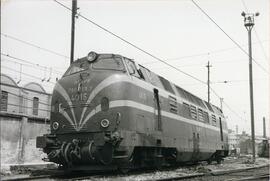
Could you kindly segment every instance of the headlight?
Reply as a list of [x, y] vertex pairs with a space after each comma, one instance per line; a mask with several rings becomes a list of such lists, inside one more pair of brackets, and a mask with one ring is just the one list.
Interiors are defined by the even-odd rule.
[[52, 127], [55, 131], [56, 130], [59, 128], [59, 123], [57, 122], [53, 122]]
[[90, 52], [89, 54], [88, 52], [87, 59], [90, 63], [91, 62], [95, 61], [97, 57], [97, 54], [94, 52]]
[[108, 119], [103, 119], [102, 121], [101, 119], [100, 125], [101, 123], [101, 127], [106, 128], [108, 127], [110, 123]]

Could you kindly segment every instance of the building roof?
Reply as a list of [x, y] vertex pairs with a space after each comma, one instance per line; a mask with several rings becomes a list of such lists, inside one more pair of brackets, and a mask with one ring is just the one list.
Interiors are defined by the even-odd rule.
[[51, 94], [47, 93], [41, 84], [35, 82], [31, 82], [26, 84], [22, 87], [18, 86], [18, 84], [9, 76], [5, 74], [0, 74], [1, 78], [1, 85], [4, 85], [17, 88], [20, 89], [25, 92], [29, 91], [34, 92], [40, 93], [43, 94], [49, 95]]
[[0, 74], [1, 78], [1, 84], [7, 84], [13, 86], [18, 87], [17, 83], [10, 77], [9, 76], [4, 74]]
[[23, 86], [24, 89], [31, 90], [39, 92], [46, 93], [45, 89], [39, 84], [35, 82], [31, 82], [26, 84]]

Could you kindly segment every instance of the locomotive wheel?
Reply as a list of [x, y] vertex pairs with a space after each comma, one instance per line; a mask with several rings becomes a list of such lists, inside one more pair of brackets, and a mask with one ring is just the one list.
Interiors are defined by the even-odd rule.
[[98, 151], [100, 161], [105, 165], [107, 165], [111, 163], [112, 162], [113, 148], [111, 144], [107, 143], [105, 143], [105, 144], [101, 150], [99, 150], [99, 153]]
[[164, 158], [162, 157], [155, 157], [154, 164], [156, 168], [156, 169], [161, 170], [164, 163]]
[[217, 164], [221, 164], [224, 160], [223, 158], [219, 158], [215, 161], [217, 161]]

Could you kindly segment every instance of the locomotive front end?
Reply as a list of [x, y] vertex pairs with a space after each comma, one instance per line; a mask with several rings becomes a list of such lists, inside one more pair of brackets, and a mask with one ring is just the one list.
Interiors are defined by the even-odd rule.
[[64, 75], [56, 84], [52, 95], [51, 110], [51, 133], [37, 137], [37, 148], [42, 148], [44, 152], [48, 154], [48, 160], [67, 167], [78, 165], [110, 165], [113, 161], [113, 153], [117, 149], [122, 149], [119, 146], [123, 138], [119, 129], [123, 112], [119, 109], [111, 107], [110, 101], [120, 99], [125, 88], [121, 84], [126, 75], [125, 67], [121, 56], [110, 54], [98, 54], [91, 52], [86, 57], [76, 60], [69, 68]]

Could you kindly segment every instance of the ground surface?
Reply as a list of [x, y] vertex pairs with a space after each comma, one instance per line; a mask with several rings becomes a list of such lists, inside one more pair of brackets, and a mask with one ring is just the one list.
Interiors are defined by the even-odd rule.
[[[256, 163], [252, 165], [250, 157], [242, 157], [238, 158], [234, 157], [227, 157], [222, 164], [210, 164], [212, 165], [204, 164], [200, 164], [196, 166], [186, 166], [167, 171], [155, 171], [147, 173], [139, 174], [122, 175], [99, 178], [87, 179], [85, 180], [90, 180], [115, 181], [121, 181], [131, 180], [138, 181], [153, 180], [172, 177], [186, 176], [194, 174], [205, 173], [207, 173], [211, 171], [220, 171], [238, 169], [254, 167], [269, 164], [269, 159], [265, 158], [257, 158]], [[202, 177], [187, 179], [184, 180], [206, 180], [204, 181], [213, 180], [213, 181], [220, 180], [225, 180], [226, 176], [224, 177], [210, 176], [203, 179]], [[269, 167], [267, 167], [266, 170], [269, 170]], [[240, 178], [245, 176], [239, 176]]]
[[10, 165], [19, 164], [32, 164], [36, 163], [38, 164], [42, 164], [46, 163], [42, 161], [42, 157], [43, 158], [47, 156], [40, 150], [36, 148], [36, 144], [35, 139], [31, 139], [27, 141], [24, 152], [23, 156], [19, 155], [21, 154], [18, 142], [14, 142], [6, 141], [3, 138], [0, 142], [1, 142], [1, 176], [5, 175], [9, 175], [13, 173], [10, 172]]
[[[175, 168], [172, 168], [160, 171], [148, 170], [149, 171], [142, 170], [144, 171], [133, 171], [127, 174], [112, 173], [106, 174], [100, 174], [86, 178], [80, 178], [80, 180], [108, 181], [123, 181], [130, 180], [139, 181], [154, 180], [174, 177], [185, 176], [204, 173], [225, 171], [228, 170], [232, 170], [248, 168], [256, 167], [269, 164], [269, 158], [257, 158], [255, 164], [251, 163], [251, 158], [248, 156], [244, 156], [242, 157], [230, 157], [226, 158], [222, 164], [213, 163], [210, 165], [203, 163], [193, 166], [183, 166]], [[230, 177], [228, 173], [227, 175], [213, 176], [206, 176], [189, 179], [184, 180], [208, 180], [227, 180], [235, 177]], [[260, 169], [247, 171], [245, 174], [245, 172], [233, 173], [236, 174], [240, 174], [237, 176], [234, 178], [243, 178], [246, 176], [251, 176], [257, 173], [269, 171], [269, 167], [265, 167]], [[7, 172], [1, 169], [1, 176], [15, 176], [19, 174], [24, 172], [14, 170]], [[60, 180], [58, 179], [49, 179], [52, 180]], [[64, 178], [67, 179], [69, 178]]]
[[1, 165], [4, 164], [12, 164], [25, 163], [42, 162], [42, 158], [46, 157], [46, 155], [40, 150], [36, 148], [36, 140], [34, 139], [30, 139], [26, 142], [25, 147], [23, 154], [21, 153], [21, 149], [19, 148], [19, 144], [18, 142], [14, 142], [6, 141], [3, 139], [1, 141]]
[[262, 167], [262, 168], [246, 170], [244, 171], [239, 171], [232, 173], [228, 173], [223, 175], [213, 176], [212, 175], [200, 177], [193, 178], [187, 179], [180, 179], [183, 181], [229, 181], [244, 180], [248, 180], [259, 181], [257, 180], [264, 181], [269, 181], [269, 176], [266, 178], [258, 179], [260, 178], [256, 177], [262, 174], [269, 173], [269, 167]]

